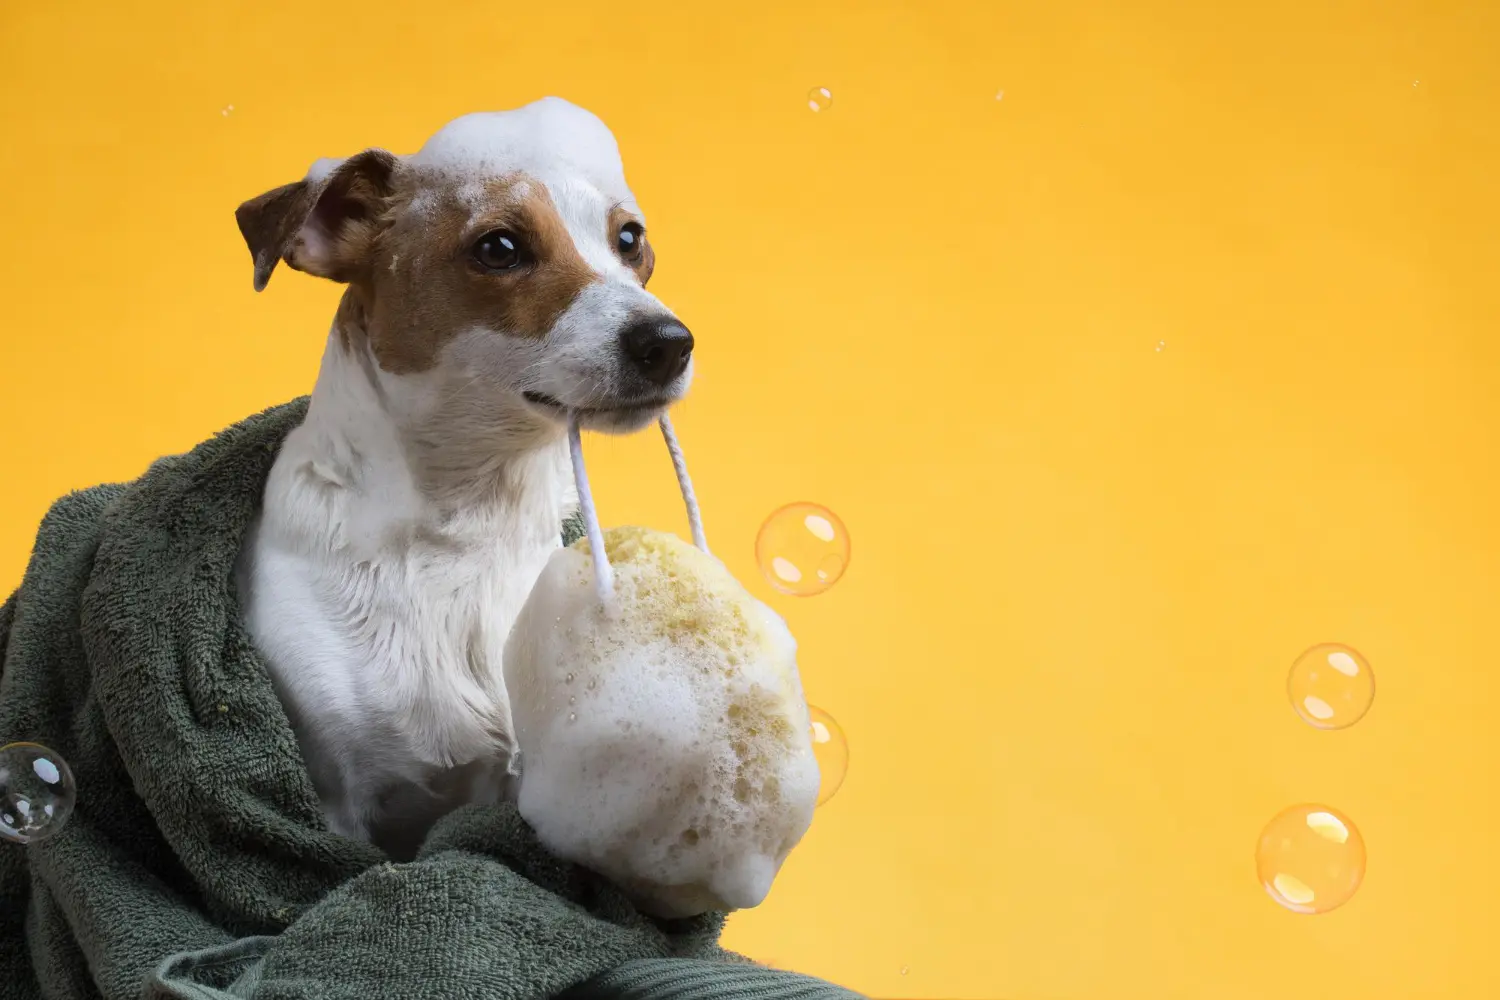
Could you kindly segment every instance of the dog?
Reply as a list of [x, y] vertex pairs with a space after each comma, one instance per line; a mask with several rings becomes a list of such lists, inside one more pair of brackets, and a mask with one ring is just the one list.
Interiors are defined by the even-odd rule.
[[318, 160], [303, 178], [242, 203], [235, 216], [254, 260], [254, 288], [262, 291], [278, 263], [347, 286], [334, 316], [305, 421], [287, 437], [268, 476], [263, 506], [243, 546], [235, 580], [245, 620], [289, 716], [331, 831], [375, 844], [395, 858], [412, 858], [433, 823], [457, 806], [513, 795], [516, 742], [502, 668], [504, 640], [577, 503], [565, 437], [569, 413], [588, 430], [627, 434], [653, 423], [685, 394], [692, 379], [694, 339], [684, 323], [646, 288], [656, 261], [644, 218], [626, 182], [616, 140], [600, 118], [560, 98], [546, 98], [514, 110], [466, 115], [448, 123], [411, 156], [373, 148], [342, 160]]

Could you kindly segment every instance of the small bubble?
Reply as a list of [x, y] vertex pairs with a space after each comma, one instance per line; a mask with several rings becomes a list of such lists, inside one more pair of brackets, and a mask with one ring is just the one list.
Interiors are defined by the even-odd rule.
[[76, 788], [73, 776], [65, 761], [48, 748], [32, 743], [13, 743], [0, 748], [0, 838], [17, 843], [34, 843], [55, 835], [69, 819], [76, 802]]
[[909, 971], [909, 966], [903, 966], [900, 971], [900, 975], [904, 976], [908, 975]]
[[565, 678], [565, 683], [570, 684], [574, 682], [575, 676], [573, 673], [568, 673]]
[[816, 804], [820, 806], [828, 801], [839, 790], [847, 774], [849, 755], [848, 743], [843, 730], [830, 714], [819, 708], [809, 705], [810, 733], [813, 751], [819, 767], [820, 785]]
[[831, 108], [832, 100], [831, 91], [825, 87], [816, 87], [809, 91], [807, 95], [809, 108], [814, 112], [821, 112]]
[[1327, 730], [1346, 729], [1361, 720], [1372, 705], [1375, 689], [1373, 674], [1368, 663], [1358, 651], [1342, 644], [1326, 643], [1312, 647], [1297, 658], [1290, 669], [1287, 685], [1288, 695], [1294, 709], [1303, 720], [1316, 728]]
[[850, 553], [849, 535], [842, 522], [832, 511], [813, 503], [800, 502], [787, 505], [772, 513], [763, 524], [756, 538], [757, 560], [767, 581], [780, 592], [794, 596], [813, 596], [826, 590], [841, 578], [847, 567]]
[[1004, 90], [1002, 89], [997, 92], [995, 99], [997, 101], [1003, 100], [1004, 94]]
[[1154, 350], [1159, 353], [1164, 351], [1166, 345], [1164, 340], [1159, 340]]
[[576, 722], [577, 718], [577, 713], [570, 713], [568, 717], [569, 723]]
[[221, 116], [228, 117], [235, 109], [233, 104], [227, 104], [221, 111]]
[[1326, 805], [1303, 804], [1285, 810], [1270, 821], [1261, 834], [1256, 851], [1257, 872], [1263, 887], [1276, 903], [1296, 913], [1309, 914], [1327, 913], [1349, 901], [1360, 886], [1366, 865], [1366, 849], [1360, 833], [1346, 816]]

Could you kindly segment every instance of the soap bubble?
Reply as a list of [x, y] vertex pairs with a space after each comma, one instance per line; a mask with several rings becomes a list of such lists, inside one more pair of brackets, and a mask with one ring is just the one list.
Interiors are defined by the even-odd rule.
[[816, 87], [808, 92], [807, 98], [810, 109], [814, 112], [820, 112], [830, 109], [832, 102], [832, 93], [827, 87]]
[[1335, 643], [1313, 646], [1298, 657], [1291, 668], [1288, 679], [1288, 694], [1294, 709], [1303, 720], [1316, 728], [1328, 730], [1344, 729], [1357, 723], [1370, 708], [1375, 692], [1373, 674], [1368, 663], [1360, 653], [1350, 647]]
[[816, 804], [820, 806], [832, 798], [842, 785], [848, 770], [849, 750], [847, 740], [841, 727], [826, 711], [809, 705], [810, 728], [814, 754], [820, 770], [820, 784]]
[[1305, 914], [1327, 913], [1348, 901], [1360, 886], [1366, 866], [1366, 848], [1360, 833], [1346, 816], [1327, 805], [1303, 804], [1284, 810], [1269, 822], [1259, 838], [1256, 859], [1259, 879], [1272, 899], [1293, 912]]
[[76, 801], [74, 778], [66, 762], [56, 753], [38, 744], [21, 742], [0, 747], [0, 838], [21, 844], [38, 842], [56, 834], [68, 820]]
[[850, 543], [848, 533], [842, 521], [830, 510], [813, 503], [797, 502], [783, 507], [771, 514], [762, 525], [756, 540], [756, 559], [768, 582], [779, 591], [794, 596], [813, 596], [830, 588], [844, 573], [850, 557]]

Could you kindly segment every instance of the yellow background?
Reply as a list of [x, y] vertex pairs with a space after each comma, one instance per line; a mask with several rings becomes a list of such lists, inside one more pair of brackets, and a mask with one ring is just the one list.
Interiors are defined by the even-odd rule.
[[[7, 3], [0, 15], [0, 337], [0, 585], [17, 582], [38, 517], [66, 489], [137, 475], [149, 460], [311, 386], [337, 288], [284, 270], [258, 298], [231, 211], [243, 199], [300, 176], [312, 159], [378, 145], [409, 152], [450, 116], [558, 93], [599, 112], [616, 132], [659, 251], [655, 288], [698, 333], [700, 378], [678, 418], [717, 551], [800, 635], [806, 688], [849, 732], [853, 768], [762, 908], [732, 921], [731, 945], [881, 996], [1039, 1000], [1500, 997], [1495, 962], [1497, 731], [1499, 296], [1500, 4], [1476, 2], [845, 2], [263, 3]], [[1252, 848], [1271, 815], [1300, 800], [1325, 801], [1351, 815], [1369, 844], [1369, 877], [1351, 904], [1325, 917], [1293, 916], [1257, 887]], [[802, 498], [831, 506], [855, 542], [850, 572], [830, 593], [801, 601], [772, 594], [753, 565], [756, 526], [777, 505]], [[1375, 665], [1375, 708], [1352, 731], [1316, 733], [1288, 708], [1284, 674], [1301, 649], [1324, 640], [1352, 643]], [[648, 437], [592, 445], [605, 520], [686, 529], [660, 443]], [[834, 92], [829, 112], [807, 110], [812, 86]]]

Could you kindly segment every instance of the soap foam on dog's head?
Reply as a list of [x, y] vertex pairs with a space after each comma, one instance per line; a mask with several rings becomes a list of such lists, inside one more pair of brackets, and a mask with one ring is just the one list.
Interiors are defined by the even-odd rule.
[[639, 209], [625, 179], [617, 141], [606, 125], [593, 113], [556, 97], [546, 97], [510, 111], [469, 113], [448, 123], [408, 159], [413, 166], [471, 180], [476, 186], [488, 177], [518, 174], [542, 179], [547, 184], [557, 184], [560, 178], [577, 177], [606, 198], [638, 215]]
[[507, 682], [524, 762], [519, 804], [522, 814], [554, 853], [604, 873], [638, 898], [643, 907], [666, 917], [758, 905], [781, 864], [810, 824], [819, 780], [795, 658], [795, 642], [779, 618], [745, 592], [717, 560], [670, 535], [639, 528], [616, 528], [605, 535], [608, 556], [615, 569], [615, 613], [605, 613], [594, 593], [592, 548], [584, 541], [553, 555], [514, 629], [506, 653]]

